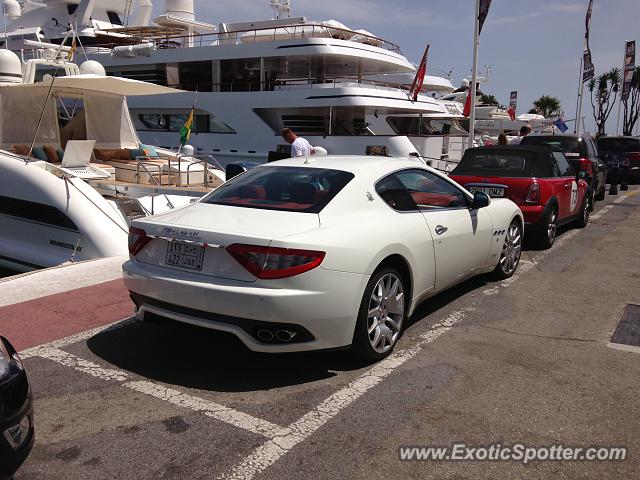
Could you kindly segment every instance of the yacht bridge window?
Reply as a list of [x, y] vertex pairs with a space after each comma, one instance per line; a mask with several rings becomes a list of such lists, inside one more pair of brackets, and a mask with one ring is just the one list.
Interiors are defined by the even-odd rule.
[[[142, 111], [133, 109], [131, 113], [136, 130], [141, 131], [154, 131], [179, 132], [184, 125], [190, 113], [180, 112], [172, 112]], [[192, 133], [196, 134], [201, 133], [236, 134], [235, 130], [224, 122], [213, 115], [203, 111], [196, 111], [192, 128]]]

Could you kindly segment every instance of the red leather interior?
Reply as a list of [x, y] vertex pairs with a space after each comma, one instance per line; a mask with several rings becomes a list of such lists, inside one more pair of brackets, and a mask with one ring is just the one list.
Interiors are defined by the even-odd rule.
[[448, 207], [458, 200], [457, 196], [444, 194], [436, 193], [412, 192], [411, 194], [416, 204], [420, 206], [421, 205], [443, 207]]

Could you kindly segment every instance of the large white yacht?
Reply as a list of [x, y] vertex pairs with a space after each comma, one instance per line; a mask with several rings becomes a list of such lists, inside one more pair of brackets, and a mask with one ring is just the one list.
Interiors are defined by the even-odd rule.
[[[416, 99], [408, 92], [417, 68], [403, 56], [399, 47], [364, 30], [351, 28], [334, 20], [318, 21], [292, 16], [290, 0], [269, 0], [274, 12], [272, 20], [209, 24], [196, 20], [193, 0], [164, 0], [165, 12], [152, 20], [153, 1], [148, 0], [43, 0], [38, 2], [5, 0], [10, 16], [5, 40], [10, 49], [19, 50], [25, 40], [56, 42], [63, 38], [70, 24], [78, 31], [81, 42], [77, 52], [103, 64], [108, 74], [182, 89], [187, 92], [164, 96], [161, 101], [153, 97], [130, 98], [133, 123], [143, 141], [173, 149], [179, 146], [179, 130], [194, 103], [196, 108], [194, 131], [191, 141], [199, 152], [212, 154], [223, 164], [233, 161], [266, 161], [270, 151], [287, 149], [280, 136], [282, 128], [289, 127], [332, 154], [387, 154], [395, 156], [419, 156], [436, 167], [448, 170], [457, 162], [466, 147], [468, 134], [462, 126], [462, 105], [457, 101], [445, 102], [423, 92]], [[447, 79], [426, 76], [422, 91], [448, 93], [455, 89]]]
[[70, 46], [40, 44], [25, 63], [11, 50], [0, 50], [0, 266], [21, 272], [75, 261], [126, 254], [129, 223], [131, 219], [163, 212], [184, 206], [224, 181], [224, 173], [212, 167], [208, 158], [201, 159], [141, 144], [129, 113], [126, 99], [141, 95], [157, 95], [176, 92], [168, 87], [132, 80], [105, 76], [99, 64], [90, 60], [79, 67], [67, 60], [71, 50]]

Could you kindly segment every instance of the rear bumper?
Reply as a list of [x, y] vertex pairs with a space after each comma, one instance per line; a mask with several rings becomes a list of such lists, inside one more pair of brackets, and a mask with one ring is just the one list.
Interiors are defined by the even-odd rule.
[[544, 227], [546, 222], [547, 214], [547, 207], [538, 205], [518, 205], [523, 214], [525, 224], [525, 228], [529, 230], [535, 230]]
[[[263, 352], [289, 352], [339, 348], [351, 345], [361, 299], [368, 279], [368, 275], [363, 275], [325, 270], [320, 267], [301, 275], [283, 280], [259, 280], [252, 283], [194, 275], [128, 260], [123, 266], [124, 282], [136, 301], [139, 316], [150, 313], [176, 321], [234, 334], [251, 350]], [[256, 337], [257, 329], [271, 326], [276, 329], [292, 327], [298, 334], [296, 340], [288, 343], [265, 342]]]

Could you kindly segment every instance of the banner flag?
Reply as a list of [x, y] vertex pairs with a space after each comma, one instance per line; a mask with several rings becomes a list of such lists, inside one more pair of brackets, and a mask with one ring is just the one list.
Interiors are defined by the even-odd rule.
[[626, 46], [625, 53], [623, 89], [622, 94], [622, 100], [625, 101], [627, 100], [630, 94], [631, 88], [631, 84], [635, 67], [636, 41], [627, 41]]
[[488, 15], [491, 4], [491, 0], [480, 0], [480, 6], [478, 19], [479, 21], [479, 34], [481, 33], [484, 23]]

